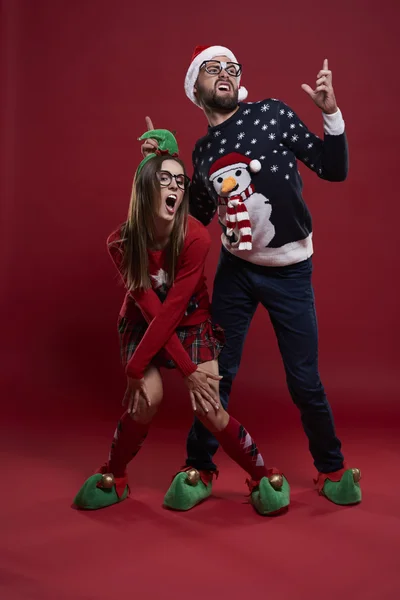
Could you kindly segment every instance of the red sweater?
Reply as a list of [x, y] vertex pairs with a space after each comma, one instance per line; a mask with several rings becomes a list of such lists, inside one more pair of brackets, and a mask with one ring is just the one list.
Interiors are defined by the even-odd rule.
[[[212, 241], [205, 226], [189, 215], [187, 233], [181, 253], [178, 260], [175, 280], [172, 287], [168, 286], [163, 268], [165, 264], [165, 250], [154, 251], [148, 250], [149, 270], [152, 288], [147, 290], [141, 289], [127, 292], [119, 315], [125, 317], [132, 323], [146, 321], [149, 325], [146, 332], [127, 365], [126, 372], [130, 377], [140, 379], [154, 356], [164, 347], [184, 376], [188, 376], [196, 370], [197, 366], [192, 362], [180, 341], [175, 331], [177, 327], [192, 326], [206, 321], [210, 316], [210, 303], [204, 275], [204, 264]], [[109, 236], [107, 243], [110, 255], [122, 277], [123, 243], [115, 243], [121, 236], [121, 227]]]

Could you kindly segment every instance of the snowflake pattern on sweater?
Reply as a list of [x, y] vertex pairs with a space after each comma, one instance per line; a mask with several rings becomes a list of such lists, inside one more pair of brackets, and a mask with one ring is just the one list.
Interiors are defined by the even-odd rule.
[[[299, 262], [312, 255], [312, 223], [311, 216], [302, 196], [302, 182], [297, 161], [301, 161], [321, 178], [330, 181], [342, 181], [346, 178], [348, 169], [348, 152], [345, 132], [338, 135], [325, 134], [323, 140], [310, 131], [290, 107], [277, 99], [268, 99], [254, 103], [240, 103], [236, 113], [218, 126], [208, 128], [207, 135], [197, 142], [193, 154], [194, 175], [190, 193], [190, 213], [205, 225], [209, 224], [218, 208], [219, 220], [223, 228], [222, 243], [232, 253], [254, 264], [278, 266]], [[243, 198], [251, 224], [252, 250], [239, 250], [237, 231], [227, 236], [226, 201], [233, 194], [240, 194], [245, 187], [244, 182], [246, 177], [255, 192]], [[223, 157], [242, 156], [242, 167], [233, 169], [229, 174], [226, 168], [217, 172], [218, 177], [212, 177], [213, 165]], [[251, 173], [245, 164], [255, 159], [262, 165], [260, 171]], [[222, 185], [227, 198], [220, 198]], [[240, 164], [235, 160], [232, 167]]]

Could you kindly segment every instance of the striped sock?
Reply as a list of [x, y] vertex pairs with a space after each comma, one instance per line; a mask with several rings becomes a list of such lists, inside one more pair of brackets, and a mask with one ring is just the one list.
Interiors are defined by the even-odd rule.
[[240, 466], [248, 473], [253, 480], [258, 481], [263, 477], [268, 475], [262, 456], [259, 452], [255, 442], [243, 426], [230, 415], [228, 424], [224, 430], [213, 434], [219, 442], [226, 453]]

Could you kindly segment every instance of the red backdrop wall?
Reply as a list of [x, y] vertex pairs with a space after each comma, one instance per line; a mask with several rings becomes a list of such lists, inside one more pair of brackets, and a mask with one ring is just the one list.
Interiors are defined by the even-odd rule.
[[[232, 48], [244, 65], [243, 82], [250, 91], [249, 101], [274, 96], [286, 101], [316, 133], [323, 131], [320, 113], [299, 86], [304, 82], [312, 84], [324, 58], [328, 57], [338, 100], [347, 124], [351, 161], [350, 176], [345, 184], [330, 184], [319, 180], [302, 166], [306, 200], [314, 215], [315, 283], [320, 330], [322, 376], [339, 419], [347, 415], [378, 419], [398, 417], [397, 367], [399, 356], [398, 302], [396, 288], [399, 262], [397, 254], [399, 209], [397, 175], [399, 133], [397, 64], [399, 7], [397, 3], [337, 0], [334, 4], [288, 0], [284, 3], [224, 3], [153, 2], [147, 3], [63, 0], [3, 0], [2, 29], [1, 281], [2, 294], [1, 321], [2, 332], [1, 375], [3, 408], [30, 416], [47, 414], [76, 417], [91, 412], [101, 415], [118, 414], [125, 383], [119, 362], [116, 320], [123, 293], [105, 249], [105, 237], [126, 215], [133, 173], [140, 159], [138, 136], [145, 130], [144, 118], [148, 113], [159, 127], [175, 128], [184, 158], [189, 164], [192, 146], [207, 128], [204, 116], [183, 94], [183, 80], [194, 45], [221, 43]], [[252, 325], [232, 400], [237, 414], [249, 421], [293, 413], [285, 386], [283, 371], [267, 315], [260, 309]], [[176, 419], [188, 409], [179, 374], [167, 374], [165, 419]], [[219, 251], [219, 229], [216, 221], [211, 226], [214, 242], [206, 270], [211, 284]]]

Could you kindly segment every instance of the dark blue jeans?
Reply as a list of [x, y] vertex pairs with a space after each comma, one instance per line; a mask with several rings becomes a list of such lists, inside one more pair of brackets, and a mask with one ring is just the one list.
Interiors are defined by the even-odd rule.
[[[268, 267], [255, 265], [234, 256], [222, 248], [214, 284], [212, 307], [213, 320], [225, 330], [226, 344], [219, 357], [219, 371], [223, 378], [220, 383], [220, 397], [223, 407], [227, 408], [232, 384], [239, 368], [245, 339], [253, 316], [259, 303], [267, 309], [276, 335], [286, 374], [288, 388], [295, 405], [299, 408], [303, 427], [309, 441], [309, 447], [317, 471], [330, 472], [343, 468], [343, 458], [340, 440], [336, 437], [332, 413], [318, 371], [318, 333], [313, 290], [311, 281], [312, 271], [311, 259], [286, 267]], [[218, 442], [196, 418], [187, 439], [187, 464], [197, 468], [216, 470], [213, 457], [218, 448]], [[267, 356], [260, 356], [260, 368], [267, 370]]]

